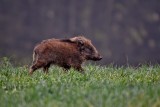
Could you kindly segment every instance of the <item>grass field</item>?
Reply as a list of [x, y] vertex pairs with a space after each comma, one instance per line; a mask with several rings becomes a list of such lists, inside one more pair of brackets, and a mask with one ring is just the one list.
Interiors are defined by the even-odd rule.
[[50, 68], [48, 75], [45, 75], [40, 69], [31, 76], [28, 75], [28, 67], [14, 67], [7, 61], [3, 61], [0, 66], [0, 107], [160, 107], [160, 65], [150, 66], [143, 66], [138, 68], [128, 67], [115, 67], [111, 66], [102, 67], [98, 66], [86, 65], [85, 70], [85, 76], [71, 69], [68, 73], [64, 73], [59, 67], [54, 67]]

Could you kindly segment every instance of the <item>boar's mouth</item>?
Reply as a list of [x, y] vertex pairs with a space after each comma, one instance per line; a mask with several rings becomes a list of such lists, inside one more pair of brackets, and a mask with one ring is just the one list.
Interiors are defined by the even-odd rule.
[[89, 57], [88, 60], [98, 61], [102, 59], [102, 56], [97, 56], [99, 57], [95, 56], [93, 57]]

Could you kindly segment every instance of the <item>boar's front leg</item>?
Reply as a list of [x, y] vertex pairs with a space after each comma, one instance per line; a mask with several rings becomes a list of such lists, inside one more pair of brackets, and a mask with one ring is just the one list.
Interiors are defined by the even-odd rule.
[[81, 65], [77, 65], [77, 66], [72, 67], [81, 73], [84, 74], [85, 73], [83, 67], [82, 69]]
[[63, 64], [63, 67], [64, 71], [68, 71], [71, 67], [71, 65], [69, 64]]

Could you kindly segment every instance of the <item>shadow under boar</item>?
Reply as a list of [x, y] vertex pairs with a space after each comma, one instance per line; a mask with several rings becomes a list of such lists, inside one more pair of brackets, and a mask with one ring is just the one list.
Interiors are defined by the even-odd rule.
[[52, 39], [44, 40], [39, 44], [35, 46], [33, 53], [33, 63], [31, 67], [30, 66], [29, 74], [32, 74], [36, 69], [43, 68], [44, 73], [48, 73], [48, 69], [52, 63], [53, 64], [54, 64], [64, 68], [66, 71], [72, 67], [82, 73], [84, 73], [82, 68], [81, 65], [84, 61], [89, 60], [97, 61], [102, 59], [102, 57], [98, 52], [94, 46], [92, 45], [91, 40], [88, 39], [82, 36], [79, 36], [75, 37], [67, 39]]

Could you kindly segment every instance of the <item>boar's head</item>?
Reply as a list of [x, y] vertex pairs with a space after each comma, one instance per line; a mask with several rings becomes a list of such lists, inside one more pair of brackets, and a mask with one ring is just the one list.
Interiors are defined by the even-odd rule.
[[82, 55], [84, 55], [87, 60], [92, 60], [97, 61], [102, 59], [102, 57], [97, 50], [93, 45], [91, 42], [92, 41], [82, 36], [78, 36], [76, 37], [70, 38], [70, 41], [77, 43], [78, 48]]

